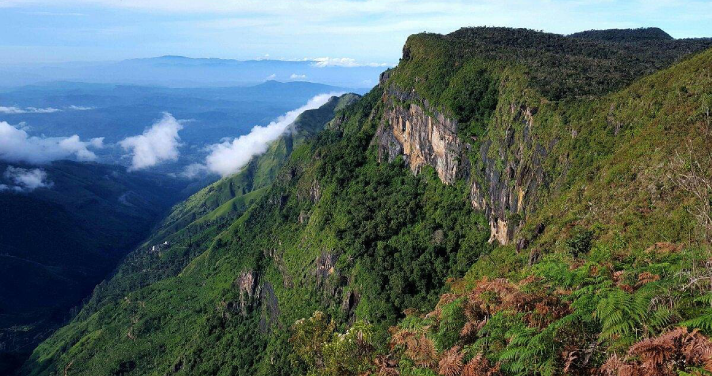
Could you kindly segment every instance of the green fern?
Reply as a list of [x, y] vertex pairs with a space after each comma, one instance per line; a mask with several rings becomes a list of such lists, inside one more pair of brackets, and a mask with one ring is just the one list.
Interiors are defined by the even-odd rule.
[[644, 296], [636, 296], [619, 289], [612, 289], [599, 301], [596, 310], [596, 317], [601, 322], [602, 328], [599, 338], [603, 341], [607, 340], [611, 342], [614, 347], [625, 347], [630, 345], [636, 341], [638, 337], [638, 331], [642, 326], [648, 310], [649, 300]]
[[558, 325], [551, 325], [540, 332], [535, 328], [528, 327], [522, 324], [513, 328], [507, 333], [510, 339], [507, 349], [499, 356], [504, 368], [516, 374], [528, 374], [553, 375], [557, 373], [557, 364], [556, 360], [559, 346], [555, 340], [555, 335]]
[[708, 311], [700, 316], [684, 321], [678, 325], [690, 328], [698, 329], [707, 334], [712, 333], [712, 311]]

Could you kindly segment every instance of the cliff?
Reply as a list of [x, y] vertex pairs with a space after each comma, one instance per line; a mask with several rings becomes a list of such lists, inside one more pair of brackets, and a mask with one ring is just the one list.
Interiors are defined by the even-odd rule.
[[[426, 165], [433, 167], [444, 184], [452, 184], [458, 177], [468, 181], [473, 208], [485, 212], [490, 226], [490, 240], [507, 245], [516, 239], [525, 222], [550, 192], [565, 181], [569, 162], [566, 155], [551, 154], [562, 138], [576, 138], [576, 132], [556, 117], [556, 101], [581, 99], [591, 101], [644, 74], [651, 68], [669, 65], [688, 52], [697, 51], [711, 45], [711, 40], [674, 40], [660, 36], [659, 29], [630, 31], [614, 30], [576, 34], [569, 37], [511, 29], [474, 28], [461, 30], [446, 36], [427, 34], [412, 36], [406, 44], [400, 66], [381, 75], [384, 110], [376, 137], [380, 160], [392, 161], [401, 155], [415, 174]], [[541, 62], [558, 59], [564, 72], [570, 70], [573, 74], [565, 81], [556, 78], [560, 73], [541, 66]], [[634, 42], [650, 43], [643, 52]], [[546, 43], [542, 49], [528, 50], [537, 43]], [[660, 52], [657, 56], [650, 55], [652, 50]]]
[[503, 139], [493, 140], [472, 138], [461, 141], [458, 135], [458, 121], [440, 113], [414, 92], [405, 93], [390, 85], [385, 74], [379, 84], [385, 88], [383, 99], [385, 108], [375, 141], [378, 146], [380, 160], [391, 162], [402, 155], [412, 172], [417, 173], [426, 165], [434, 168], [443, 184], [452, 184], [459, 178], [467, 180], [470, 187], [470, 199], [474, 208], [485, 213], [488, 219], [491, 233], [490, 240], [505, 244], [512, 240], [520, 225], [520, 220], [511, 221], [513, 217], [523, 219], [535, 201], [538, 188], [544, 184], [542, 161], [547, 155], [546, 149], [532, 137], [532, 128], [537, 108], [514, 102], [502, 104], [495, 112], [502, 117], [495, 117], [490, 126], [494, 133], [504, 130]]

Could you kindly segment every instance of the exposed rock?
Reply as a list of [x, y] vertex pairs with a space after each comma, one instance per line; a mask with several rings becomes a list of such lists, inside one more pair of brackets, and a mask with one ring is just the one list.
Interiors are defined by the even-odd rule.
[[379, 129], [377, 137], [380, 159], [391, 161], [400, 155], [404, 156], [410, 168], [414, 173], [418, 173], [423, 166], [428, 165], [433, 167], [442, 181], [447, 184], [453, 183], [458, 175], [463, 149], [462, 144], [457, 135], [457, 123], [430, 109], [426, 110], [419, 105], [412, 103], [405, 108], [400, 105], [393, 103], [384, 111], [383, 121]]
[[277, 324], [278, 324], [278, 319], [280, 312], [277, 298], [272, 285], [268, 282], [264, 282], [260, 287], [260, 300], [263, 310], [260, 322], [260, 330], [265, 333], [269, 332], [270, 328]]
[[[482, 142], [479, 152], [479, 165], [473, 168], [473, 183], [470, 196], [474, 208], [485, 211], [489, 221], [491, 231], [490, 242], [496, 241], [502, 244], [508, 244], [513, 239], [528, 211], [533, 210], [538, 189], [545, 184], [545, 177], [541, 163], [547, 154], [546, 150], [532, 139], [532, 129], [537, 109], [532, 107], [511, 105], [509, 118], [491, 126], [504, 129], [504, 138], [495, 145], [491, 140]], [[516, 218], [516, 223], [512, 223], [512, 218]]]
[[257, 274], [253, 271], [248, 271], [242, 273], [238, 278], [235, 283], [238, 286], [240, 294], [245, 294], [249, 297], [255, 296], [255, 290], [257, 279]]
[[244, 316], [253, 309], [261, 309], [260, 324], [260, 330], [264, 332], [268, 332], [272, 326], [278, 324], [278, 318], [280, 313], [278, 301], [271, 282], [266, 281], [259, 283], [259, 275], [253, 271], [248, 271], [242, 273], [233, 284], [238, 288], [239, 294], [239, 302], [221, 302], [218, 308], [223, 314], [223, 318], [230, 318], [232, 313], [239, 313]]
[[321, 197], [321, 188], [319, 182], [316, 180], [314, 180], [310, 189], [310, 198], [312, 202], [316, 203]]
[[323, 286], [328, 278], [330, 276], [336, 272], [335, 266], [338, 259], [337, 254], [329, 253], [324, 253], [318, 257], [316, 261], [316, 265], [315, 276], [317, 281], [317, 285]]
[[349, 317], [349, 321], [352, 322], [355, 318], [355, 311], [360, 301], [360, 295], [354, 291], [350, 291], [344, 297], [341, 307], [342, 311], [346, 313], [347, 317]]
[[[257, 289], [257, 276], [256, 272], [252, 271], [248, 271], [242, 273], [237, 279], [234, 283], [237, 287], [239, 291], [239, 307], [243, 315], [247, 314], [247, 309], [252, 303], [253, 297], [256, 297], [258, 292]], [[230, 309], [229, 304], [228, 302], [228, 309]]]
[[533, 248], [530, 252], [528, 260], [528, 265], [531, 266], [538, 262], [541, 257], [541, 253], [539, 249], [535, 248]]
[[307, 212], [303, 211], [301, 211], [298, 218], [298, 222], [301, 224], [304, 224], [308, 222], [309, 220], [309, 215]]
[[529, 242], [526, 238], [521, 238], [517, 243], [517, 252], [518, 252], [524, 249], [528, 246]]

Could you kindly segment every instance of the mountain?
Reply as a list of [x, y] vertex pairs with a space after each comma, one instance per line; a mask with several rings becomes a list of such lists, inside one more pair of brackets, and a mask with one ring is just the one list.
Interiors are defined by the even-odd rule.
[[336, 86], [360, 88], [370, 88], [377, 82], [378, 76], [386, 67], [378, 65], [361, 65], [337, 66], [313, 60], [294, 61], [276, 60], [252, 60], [242, 61], [229, 59], [193, 58], [178, 56], [164, 56], [152, 58], [134, 59], [113, 62], [78, 62], [0, 67], [0, 86], [17, 86], [58, 81], [72, 81], [109, 84], [130, 84], [148, 86], [163, 86], [176, 88], [241, 86], [254, 85], [268, 80], [291, 81], [307, 81]]
[[11, 186], [10, 171], [42, 171], [46, 176], [46, 185], [28, 192], [16, 186], [12, 189], [0, 189], [0, 251], [0, 321], [0, 355], [9, 362], [16, 357], [21, 359], [69, 317], [69, 309], [80, 305], [83, 299], [90, 294], [96, 284], [106, 277], [125, 255], [134, 248], [169, 207], [178, 200], [185, 183], [174, 179], [145, 173], [129, 174], [122, 167], [60, 161], [41, 167], [0, 164], [3, 174], [0, 181], [4, 187]]
[[100, 307], [104, 301], [123, 297], [129, 291], [178, 274], [196, 257], [215, 242], [232, 222], [241, 217], [251, 205], [263, 197], [294, 150], [307, 141], [315, 137], [334, 116], [335, 112], [357, 100], [358, 95], [346, 94], [339, 97], [334, 97], [321, 107], [313, 110], [307, 110], [298, 117], [290, 127], [290, 131], [271, 144], [265, 153], [255, 158], [237, 174], [222, 179], [204, 188], [184, 201], [174, 206], [171, 210], [138, 249], [131, 253], [116, 271], [111, 279], [99, 285], [92, 298], [85, 307], [83, 314], [95, 307]]
[[25, 375], [233, 375], [422, 375], [619, 374], [700, 374], [711, 362], [712, 311], [709, 304], [710, 198], [712, 77], [712, 39], [685, 40], [569, 37], [520, 29], [466, 28], [447, 35], [419, 34], [408, 38], [399, 65], [381, 75], [380, 84], [360, 99], [336, 111], [324, 130], [294, 148], [268, 184], [245, 190], [224, 180], [190, 198], [164, 222], [169, 231], [154, 233], [158, 240], [178, 235], [194, 251], [176, 258], [170, 273], [129, 262], [97, 292], [75, 319], [38, 347], [21, 370]]

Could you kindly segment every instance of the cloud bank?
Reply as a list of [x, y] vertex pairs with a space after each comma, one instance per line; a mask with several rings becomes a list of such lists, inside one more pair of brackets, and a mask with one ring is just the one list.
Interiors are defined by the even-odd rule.
[[0, 191], [10, 190], [17, 192], [27, 192], [32, 191], [38, 188], [50, 188], [53, 184], [47, 178], [47, 173], [43, 170], [38, 168], [32, 169], [26, 169], [12, 166], [8, 166], [2, 177], [15, 185], [0, 184]]
[[33, 164], [41, 164], [61, 159], [72, 158], [82, 161], [92, 161], [96, 159], [96, 155], [88, 148], [93, 148], [98, 149], [103, 147], [103, 138], [95, 138], [88, 141], [82, 141], [77, 134], [67, 138], [55, 137], [30, 137], [26, 131], [4, 122], [0, 122], [0, 160], [8, 162], [23, 162]]
[[[288, 112], [267, 125], [253, 127], [250, 133], [228, 141], [210, 146], [211, 153], [206, 158], [206, 166], [209, 171], [224, 176], [236, 173], [249, 162], [252, 157], [264, 153], [272, 142], [280, 137], [296, 119], [299, 115], [305, 111], [317, 108], [323, 105], [333, 96], [338, 94], [331, 93], [318, 95], [309, 100], [306, 105]], [[197, 171], [198, 167], [193, 166], [192, 171]]]
[[169, 113], [164, 113], [163, 118], [154, 124], [140, 135], [129, 137], [119, 142], [119, 145], [132, 154], [132, 163], [128, 171], [133, 171], [143, 169], [154, 166], [165, 161], [174, 161], [178, 159], [179, 155], [180, 138], [178, 133], [184, 126]]

